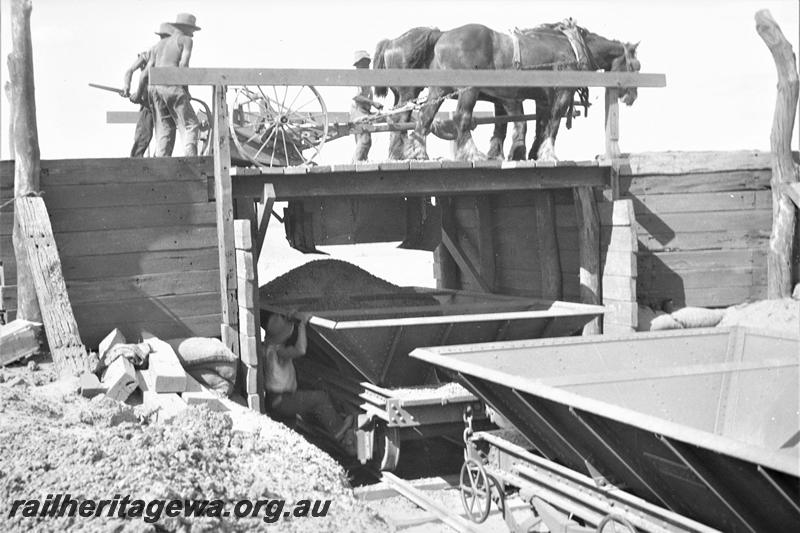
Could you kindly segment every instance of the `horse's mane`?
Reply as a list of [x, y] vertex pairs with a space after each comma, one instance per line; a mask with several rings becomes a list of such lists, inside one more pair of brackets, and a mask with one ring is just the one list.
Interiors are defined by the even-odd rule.
[[411, 52], [408, 57], [405, 68], [413, 69], [428, 68], [434, 56], [434, 48], [443, 32], [434, 27], [431, 28], [419, 27], [408, 31], [400, 38], [411, 38], [410, 46]]
[[[391, 47], [402, 47], [406, 52], [404, 56], [405, 60], [402, 65], [390, 65], [394, 67], [409, 69], [427, 68], [433, 59], [435, 46], [443, 32], [434, 27], [416, 27], [407, 31], [397, 38], [393, 39], [384, 39], [379, 42], [376, 47], [373, 65], [373, 69], [383, 69], [388, 68], [385, 57], [386, 50]], [[388, 87], [375, 86], [375, 95], [382, 98], [388, 94]]]
[[[563, 22], [557, 22], [553, 23], [544, 23], [532, 28], [518, 29], [517, 31], [523, 35], [528, 36], [538, 33], [549, 33], [555, 35], [563, 35], [561, 28], [563, 26]], [[581, 26], [577, 25], [575, 26], [579, 31], [580, 35], [585, 39], [592, 32]]]

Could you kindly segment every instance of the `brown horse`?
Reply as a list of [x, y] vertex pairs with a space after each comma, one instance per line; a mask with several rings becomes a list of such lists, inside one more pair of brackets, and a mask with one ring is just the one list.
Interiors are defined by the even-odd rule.
[[[580, 63], [567, 36], [554, 24], [519, 32], [517, 37], [519, 54], [516, 58], [514, 38], [479, 24], [470, 24], [443, 33], [437, 41], [429, 69], [546, 69], [551, 70], [588, 68]], [[573, 100], [575, 88], [463, 88], [459, 96], [456, 117], [458, 132], [456, 143], [456, 158], [464, 160], [479, 160], [487, 157], [476, 148], [470, 132], [472, 112], [476, 101], [482, 94], [501, 103], [510, 115], [522, 114], [522, 100], [527, 99], [537, 100], [537, 137], [529, 157], [535, 156], [540, 159], [555, 159], [554, 144], [561, 118], [567, 113]], [[641, 67], [635, 56], [636, 46], [605, 38], [578, 27], [588, 52], [589, 68], [616, 71], [638, 71]], [[420, 113], [416, 128], [411, 136], [413, 147], [410, 154], [413, 158], [426, 159], [425, 138], [430, 131], [431, 123], [441, 103], [440, 97], [453, 91], [454, 87], [430, 87], [428, 101]], [[524, 154], [526, 123], [515, 123], [515, 134], [512, 142], [511, 155], [515, 160]], [[637, 97], [636, 88], [626, 88], [620, 94], [625, 104], [631, 105]]]
[[[373, 69], [427, 69], [433, 57], [434, 46], [442, 33], [438, 28], [420, 27], [414, 27], [395, 39], [384, 39], [377, 44], [374, 56]], [[405, 141], [408, 135], [404, 132], [392, 132], [390, 136], [389, 159], [405, 159]], [[394, 107], [400, 107], [419, 96], [424, 87], [400, 87], [391, 89], [395, 99]], [[391, 115], [390, 120], [397, 122], [410, 122], [412, 111], [408, 111]], [[375, 96], [382, 97], [387, 96], [387, 87], [375, 87]]]

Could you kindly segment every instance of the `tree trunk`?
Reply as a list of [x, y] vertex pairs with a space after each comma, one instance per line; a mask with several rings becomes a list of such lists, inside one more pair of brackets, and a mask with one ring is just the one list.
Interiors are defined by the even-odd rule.
[[772, 192], [773, 223], [769, 246], [768, 263], [768, 298], [790, 297], [792, 290], [792, 254], [795, 226], [795, 207], [789, 197], [782, 192], [781, 184], [796, 181], [797, 176], [791, 153], [791, 140], [798, 97], [799, 83], [795, 56], [789, 43], [768, 10], [762, 10], [755, 13], [756, 30], [768, 47], [774, 59], [778, 75], [777, 99], [770, 140], [771, 151], [773, 155], [771, 184]]
[[[30, 21], [32, 5], [30, 0], [12, 0], [12, 35], [13, 49], [8, 58], [8, 65], [11, 83], [12, 104], [14, 140], [15, 178], [14, 195], [18, 198], [39, 192], [40, 158], [36, 117]], [[15, 216], [12, 236], [17, 264], [17, 317], [34, 322], [41, 322], [42, 318], [24, 244], [24, 240], [17, 217]]]

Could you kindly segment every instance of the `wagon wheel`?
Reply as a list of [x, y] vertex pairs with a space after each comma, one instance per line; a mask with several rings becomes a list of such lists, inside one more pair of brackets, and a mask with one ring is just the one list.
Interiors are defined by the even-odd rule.
[[481, 463], [473, 459], [467, 459], [462, 467], [460, 475], [460, 492], [462, 504], [464, 509], [471, 520], [476, 523], [482, 523], [487, 519], [490, 510], [492, 498], [490, 482], [488, 477]]
[[198, 155], [204, 156], [211, 154], [212, 139], [213, 133], [212, 124], [213, 116], [209, 107], [204, 101], [197, 98], [191, 98], [192, 106], [200, 124], [200, 128], [197, 151]]
[[500, 512], [505, 521], [506, 503], [505, 499], [506, 497], [504, 485], [495, 477], [491, 475], [488, 475], [491, 499], [495, 504]]
[[[596, 531], [598, 533], [637, 533], [636, 529], [628, 520], [621, 516], [612, 514], [604, 516], [598, 525]], [[621, 526], [621, 530], [616, 526]], [[612, 526], [610, 528], [606, 526]]]
[[230, 119], [232, 137], [235, 145], [242, 157], [259, 166], [291, 166], [309, 164], [319, 155], [328, 135], [327, 108], [318, 91], [312, 86], [243, 86], [235, 90]]
[[400, 449], [400, 438], [398, 429], [394, 427], [389, 427], [383, 426], [377, 436], [379, 440], [379, 450], [382, 450], [380, 469], [382, 471], [392, 471], [396, 468], [399, 461]]

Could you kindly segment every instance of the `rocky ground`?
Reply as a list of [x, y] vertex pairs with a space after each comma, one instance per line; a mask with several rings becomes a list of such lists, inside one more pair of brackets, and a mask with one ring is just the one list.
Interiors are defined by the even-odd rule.
[[[3, 371], [3, 382], [0, 387], [0, 528], [4, 531], [229, 531], [261, 530], [278, 531], [385, 531], [388, 527], [374, 512], [354, 498], [345, 471], [335, 461], [293, 431], [266, 417], [247, 413], [248, 420], [233, 419], [227, 414], [211, 412], [203, 408], [193, 408], [170, 421], [154, 423], [145, 411], [118, 402], [103, 395], [88, 400], [71, 392], [71, 387], [60, 381], [50, 383], [53, 374], [46, 365], [34, 372], [23, 367]], [[8, 518], [8, 506], [16, 499], [42, 498], [55, 493], [69, 493], [73, 499], [110, 499], [119, 494], [144, 499], [222, 499], [230, 510], [235, 500], [285, 499], [288, 503], [303, 499], [332, 499], [327, 517], [283, 519], [274, 524], [265, 523], [259, 518], [209, 517], [202, 518], [166, 517], [156, 524], [146, 524], [142, 519], [100, 518]]]

